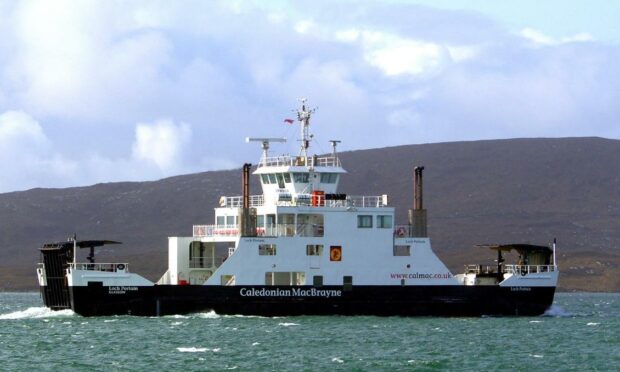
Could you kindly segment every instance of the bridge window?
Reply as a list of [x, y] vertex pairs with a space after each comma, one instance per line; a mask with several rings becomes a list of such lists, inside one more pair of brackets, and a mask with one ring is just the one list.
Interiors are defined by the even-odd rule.
[[380, 228], [392, 228], [392, 216], [390, 215], [378, 215], [377, 218], [377, 227]]
[[260, 244], [258, 248], [259, 250], [259, 255], [264, 256], [272, 256], [276, 255], [276, 244]]
[[275, 174], [268, 174], [269, 182], [271, 184], [276, 184], [277, 182]]
[[338, 178], [338, 174], [336, 173], [322, 173], [321, 176], [321, 183], [336, 183]]
[[283, 188], [285, 187], [284, 178], [283, 174], [281, 173], [277, 173], [276, 175], [278, 186], [279, 188]]
[[290, 173], [284, 173], [283, 175], [285, 183], [291, 183], [291, 177]]
[[372, 228], [372, 219], [373, 221], [372, 215], [358, 215], [358, 222], [357, 224], [358, 228]]
[[261, 177], [262, 183], [265, 184], [269, 184], [270, 182], [269, 183], [269, 178], [267, 174], [262, 174]]
[[217, 216], [216, 222], [218, 226], [224, 226], [225, 224], [225, 216]]
[[307, 256], [322, 256], [323, 252], [323, 245], [318, 245], [310, 244], [306, 246], [306, 252]]
[[309, 177], [308, 173], [293, 173], [293, 178], [295, 183], [308, 183], [308, 177]]

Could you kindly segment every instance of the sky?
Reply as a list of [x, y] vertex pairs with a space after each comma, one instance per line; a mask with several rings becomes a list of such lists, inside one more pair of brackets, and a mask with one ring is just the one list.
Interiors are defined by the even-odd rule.
[[592, 136], [620, 139], [620, 1], [485, 1], [481, 0], [291, 1], [0, 1], [0, 192], [56, 187], [81, 186], [104, 182], [153, 180], [181, 174], [240, 167], [244, 162], [258, 162], [261, 152], [258, 144], [244, 142], [245, 137], [287, 137], [287, 144], [272, 144], [271, 155], [298, 153], [298, 124], [288, 125], [283, 120], [292, 117], [301, 97], [316, 109], [311, 126], [314, 152], [330, 152], [329, 139], [341, 140], [342, 151], [412, 144], [524, 137], [559, 137]]

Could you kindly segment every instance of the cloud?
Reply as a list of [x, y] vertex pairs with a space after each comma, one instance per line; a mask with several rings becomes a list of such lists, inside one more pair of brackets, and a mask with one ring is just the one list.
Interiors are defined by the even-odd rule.
[[470, 11], [448, 11], [403, 3], [360, 1], [352, 3], [314, 2], [273, 3], [216, 1], [82, 2], [0, 2], [0, 111], [3, 121], [0, 142], [5, 153], [0, 171], [10, 175], [0, 187], [3, 191], [30, 187], [80, 185], [109, 181], [152, 179], [181, 173], [234, 167], [260, 157], [260, 149], [243, 143], [244, 136], [289, 137], [288, 144], [274, 146], [273, 152], [298, 152], [298, 128], [282, 125], [282, 118], [290, 116], [300, 97], [307, 97], [311, 106], [318, 107], [311, 130], [318, 153], [330, 151], [327, 139], [342, 139], [341, 150], [347, 150], [426, 142], [514, 137], [593, 135], [620, 138], [616, 119], [620, 114], [620, 47], [615, 44], [602, 44], [586, 33], [552, 38], [530, 27], [517, 35], [504, 24]]
[[76, 168], [76, 163], [66, 159], [54, 149], [53, 145], [44, 133], [39, 123], [26, 113], [21, 111], [8, 111], [0, 114], [0, 172], [2, 176], [0, 180], [0, 191], [8, 191], [16, 189], [34, 187], [45, 180], [53, 184], [72, 174]]
[[584, 42], [593, 41], [594, 39], [591, 34], [585, 33], [580, 33], [570, 36], [556, 39], [541, 32], [537, 30], [530, 28], [524, 28], [520, 33], [521, 36], [539, 45], [544, 45], [549, 46], [577, 42]]
[[191, 130], [188, 124], [184, 123], [176, 125], [170, 120], [161, 120], [152, 124], [144, 123], [139, 123], [136, 127], [135, 141], [133, 145], [133, 158], [142, 161], [151, 162], [164, 172], [179, 166], [178, 163], [182, 155], [184, 146], [187, 146], [191, 137]]

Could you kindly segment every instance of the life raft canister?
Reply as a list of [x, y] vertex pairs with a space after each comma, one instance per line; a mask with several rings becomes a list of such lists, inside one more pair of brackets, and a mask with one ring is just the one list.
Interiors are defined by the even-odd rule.
[[342, 256], [341, 247], [339, 246], [332, 246], [334, 247], [330, 247], [330, 261], [341, 261]]

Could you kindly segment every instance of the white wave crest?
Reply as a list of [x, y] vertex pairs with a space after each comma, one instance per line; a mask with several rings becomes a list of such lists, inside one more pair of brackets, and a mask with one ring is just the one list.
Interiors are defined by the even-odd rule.
[[31, 307], [27, 309], [5, 314], [0, 314], [0, 320], [28, 319], [50, 318], [65, 317], [76, 315], [73, 311], [68, 309], [56, 311], [54, 311], [46, 307]]
[[196, 314], [201, 318], [210, 319], [215, 319], [220, 318], [220, 315], [219, 315], [213, 311], [210, 311], [206, 313], [200, 313]]
[[345, 362], [341, 359], [337, 357], [333, 357], [332, 360], [332, 362], [343, 363]]
[[209, 350], [206, 348], [202, 348], [190, 347], [188, 348], [180, 347], [176, 349], [180, 352], [188, 352], [192, 353], [201, 352], [205, 352]]
[[283, 323], [279, 323], [280, 326], [288, 327], [291, 326], [299, 326], [300, 324], [289, 322], [285, 322]]
[[589, 322], [585, 325], [590, 326], [596, 326], [600, 324], [600, 323], [593, 322]]
[[543, 315], [543, 316], [554, 317], [569, 317], [573, 315], [571, 314], [566, 311], [561, 307], [557, 305], [553, 305], [548, 309], [547, 309]]
[[176, 349], [180, 352], [187, 352], [191, 353], [204, 352], [210, 351], [214, 352], [218, 352], [222, 349], [220, 348], [215, 348], [211, 349], [207, 348], [185, 347], [179, 347]]

